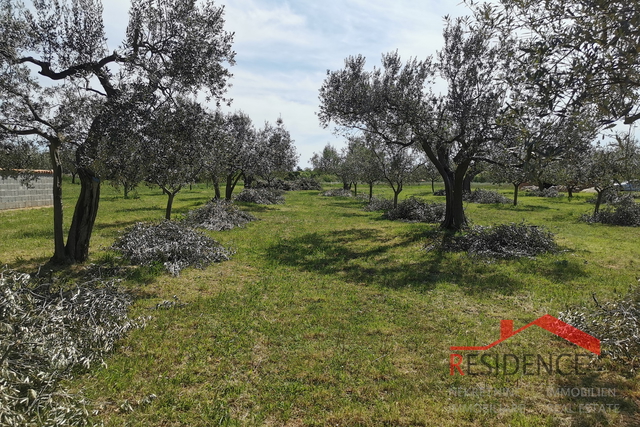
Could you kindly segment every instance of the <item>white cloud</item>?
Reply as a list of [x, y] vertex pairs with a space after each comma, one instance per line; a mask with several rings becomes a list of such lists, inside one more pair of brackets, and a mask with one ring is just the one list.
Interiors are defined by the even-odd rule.
[[[249, 114], [256, 126], [261, 126], [265, 120], [273, 122], [280, 114], [296, 142], [301, 155], [300, 164], [305, 167], [312, 153], [320, 151], [327, 142], [341, 145], [329, 129], [321, 129], [315, 114], [319, 108], [318, 93], [327, 69], [334, 70], [341, 68], [347, 56], [361, 54], [367, 57], [369, 67], [379, 66], [381, 54], [397, 49], [403, 58], [416, 57], [422, 59], [435, 53], [442, 44], [443, 15], [459, 16], [466, 13], [465, 7], [460, 5], [458, 0], [430, 0], [418, 2], [413, 0], [307, 0], [229, 0], [216, 3], [225, 5], [225, 30], [235, 33], [234, 47], [237, 63], [231, 70], [234, 75], [229, 95], [234, 101], [229, 110], [241, 109]], [[129, 2], [125, 0], [109, 0], [105, 5], [105, 23], [109, 37], [109, 46], [112, 50], [120, 43], [127, 25]]]
[[287, 4], [271, 5], [266, 2], [261, 2], [257, 0], [239, 0], [230, 2], [225, 5], [225, 17], [227, 30], [235, 33], [235, 45], [252, 47], [269, 45], [273, 46], [279, 43], [302, 45], [309, 43], [308, 36], [306, 32], [307, 19], [304, 15], [296, 14]]

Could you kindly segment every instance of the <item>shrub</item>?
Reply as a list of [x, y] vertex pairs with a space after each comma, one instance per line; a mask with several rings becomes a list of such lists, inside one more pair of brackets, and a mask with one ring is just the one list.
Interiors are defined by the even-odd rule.
[[127, 309], [133, 300], [118, 288], [114, 280], [96, 279], [62, 288], [11, 270], [0, 273], [0, 352], [2, 359], [0, 366], [0, 425], [9, 426], [44, 425], [48, 426], [77, 425], [89, 425], [88, 413], [80, 396], [70, 394], [59, 386], [61, 380], [69, 378], [72, 373], [100, 362], [106, 353], [112, 350], [115, 342], [126, 334], [130, 329], [143, 326], [143, 319], [132, 320], [127, 317]]
[[[382, 198], [372, 197], [370, 201], [364, 206], [363, 210], [371, 212], [376, 211], [387, 211], [393, 208], [393, 200], [389, 199]], [[368, 201], [368, 196], [367, 199]]]
[[573, 307], [564, 312], [559, 313], [559, 319], [580, 329], [599, 339], [603, 348], [601, 354], [632, 368], [636, 368], [638, 364], [640, 355], [640, 287], [636, 287], [620, 300], [602, 303], [598, 303], [594, 295], [595, 307]]
[[265, 205], [279, 204], [283, 204], [285, 200], [283, 196], [284, 192], [282, 190], [278, 190], [263, 188], [250, 188], [246, 188], [234, 198], [236, 201], [253, 203]]
[[466, 191], [463, 195], [463, 200], [469, 202], [483, 204], [494, 204], [498, 203], [503, 204], [510, 202], [506, 197], [496, 191], [477, 189], [470, 193]]
[[345, 189], [330, 189], [332, 190], [323, 191], [325, 192], [321, 193], [323, 196], [332, 197], [353, 197], [353, 193], [349, 190]]
[[184, 221], [188, 226], [215, 231], [220, 231], [229, 230], [236, 227], [242, 227], [247, 223], [258, 219], [249, 213], [242, 211], [230, 201], [218, 199], [212, 199], [202, 207], [188, 212]]
[[444, 217], [446, 206], [445, 204], [437, 203], [429, 203], [418, 199], [413, 196], [399, 203], [395, 209], [391, 209], [384, 213], [384, 218], [392, 220], [399, 220], [415, 222], [421, 222], [434, 223], [442, 221]]
[[434, 196], [446, 196], [446, 192], [445, 189], [439, 189], [441, 190], [437, 190], [434, 192], [433, 193]]
[[120, 253], [133, 264], [144, 265], [163, 264], [168, 271], [176, 277], [180, 272], [185, 267], [192, 266], [203, 268], [212, 263], [229, 260], [232, 254], [230, 250], [225, 249], [214, 240], [202, 233], [178, 223], [166, 220], [159, 223], [138, 223], [126, 230], [124, 234], [115, 242], [112, 248]]
[[470, 255], [494, 258], [507, 258], [532, 257], [540, 254], [557, 252], [557, 248], [553, 234], [541, 227], [522, 224], [511, 223], [491, 227], [477, 226], [464, 234], [445, 239], [442, 245], [442, 250], [453, 252], [465, 251]]

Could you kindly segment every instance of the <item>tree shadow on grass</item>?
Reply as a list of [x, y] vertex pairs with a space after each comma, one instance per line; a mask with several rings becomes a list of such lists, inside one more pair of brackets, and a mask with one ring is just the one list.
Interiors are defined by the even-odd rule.
[[152, 212], [162, 212], [163, 215], [165, 211], [165, 207], [158, 207], [154, 208], [154, 207], [145, 206], [143, 207], [135, 207], [116, 209], [115, 212], [120, 213], [124, 213], [143, 212], [147, 213]]
[[[544, 256], [534, 259], [491, 259], [469, 256], [464, 253], [445, 252], [438, 249], [440, 241], [447, 238], [447, 234], [439, 231], [436, 226], [427, 227], [423, 224], [409, 224], [408, 228], [391, 235], [375, 228], [339, 230], [311, 233], [283, 240], [271, 246], [267, 251], [267, 257], [277, 263], [324, 275], [336, 277], [350, 283], [400, 288], [409, 287], [422, 290], [432, 289], [439, 283], [451, 283], [456, 285], [465, 293], [473, 295], [496, 293], [511, 295], [530, 284], [532, 276], [543, 276], [555, 282], [569, 282], [588, 274], [579, 260], [567, 260], [552, 256]], [[434, 244], [433, 250], [424, 250], [425, 244]], [[514, 274], [514, 267], [518, 274]]]
[[516, 212], [525, 212], [544, 211], [552, 209], [552, 208], [546, 206], [536, 205], [528, 205], [519, 204], [515, 206], [511, 203], [506, 203], [504, 204], [476, 204], [479, 209], [505, 210]]
[[[498, 292], [508, 294], [515, 292], [523, 283], [500, 271], [485, 271], [485, 274], [478, 274], [477, 265], [468, 260], [461, 262], [459, 256], [437, 251], [416, 253], [415, 243], [427, 235], [429, 231], [422, 233], [409, 232], [391, 236], [377, 229], [352, 229], [310, 233], [299, 237], [283, 240], [268, 249], [267, 256], [274, 262], [325, 275], [337, 277], [347, 282], [358, 284], [382, 286], [392, 288], [405, 288], [409, 287], [425, 291], [432, 289], [440, 282], [450, 282], [458, 284], [469, 292]], [[397, 248], [411, 246], [409, 255], [404, 251], [397, 251]]]
[[[37, 273], [42, 266], [49, 264], [50, 258], [52, 256], [41, 256], [43, 257], [30, 258], [26, 259], [22, 257], [18, 257], [12, 262], [6, 262], [9, 260], [0, 260], [0, 268], [4, 268], [5, 266], [9, 269], [24, 272], [29, 272], [29, 274]], [[51, 254], [53, 256], [53, 249]]]

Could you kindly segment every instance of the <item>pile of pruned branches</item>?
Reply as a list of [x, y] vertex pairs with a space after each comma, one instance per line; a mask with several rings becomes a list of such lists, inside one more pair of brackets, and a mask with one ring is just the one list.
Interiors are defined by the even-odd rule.
[[314, 178], [306, 177], [302, 177], [293, 181], [293, 190], [313, 190], [322, 191], [322, 185]]
[[640, 204], [636, 203], [631, 196], [623, 196], [614, 204], [609, 204], [600, 209], [595, 215], [584, 214], [581, 218], [584, 221], [594, 223], [600, 223], [621, 226], [640, 226]]
[[322, 186], [316, 179], [308, 177], [301, 177], [292, 181], [284, 180], [277, 178], [271, 181], [271, 183], [264, 181], [257, 181], [255, 184], [255, 188], [267, 188], [288, 191], [311, 190], [315, 190], [322, 191]]
[[541, 189], [543, 190], [537, 189], [529, 190], [525, 193], [527, 196], [553, 198], [560, 197], [564, 196], [563, 195], [559, 193], [558, 189], [555, 187], [549, 187], [551, 188]]
[[380, 211], [387, 211], [393, 209], [393, 200], [389, 199], [373, 197], [369, 201], [362, 209], [369, 212]]
[[635, 371], [640, 361], [640, 287], [635, 286], [625, 297], [618, 300], [601, 303], [593, 296], [595, 304], [590, 307], [574, 307], [558, 314], [560, 319], [599, 339], [603, 348], [602, 355], [610, 357], [612, 360], [620, 362], [625, 366], [630, 367]]
[[465, 192], [463, 195], [463, 200], [467, 202], [482, 204], [505, 204], [510, 202], [505, 196], [501, 194], [496, 191], [480, 189], [477, 189], [472, 192]]
[[434, 196], [446, 196], [446, 190], [444, 189], [439, 189], [441, 190], [437, 190], [434, 192], [433, 193]]
[[434, 223], [441, 222], [444, 218], [446, 207], [446, 205], [441, 203], [429, 203], [416, 198], [412, 196], [397, 204], [397, 207], [386, 211], [383, 215], [384, 218], [391, 220], [398, 220], [412, 222], [419, 222]]
[[329, 197], [353, 197], [353, 194], [351, 190], [345, 189], [332, 189], [330, 190], [325, 191], [320, 195], [324, 196]]
[[59, 386], [60, 381], [70, 377], [72, 373], [99, 363], [105, 355], [112, 350], [115, 342], [126, 334], [130, 329], [144, 326], [144, 319], [130, 320], [126, 314], [132, 300], [129, 295], [119, 290], [114, 281], [97, 278], [71, 285], [57, 285], [10, 270], [0, 272], [0, 390], [0, 426], [42, 425], [47, 426], [76, 425], [80, 426], [89, 425], [87, 409], [82, 397], [71, 394]]
[[184, 222], [188, 226], [196, 228], [201, 228], [214, 231], [220, 231], [229, 230], [238, 227], [242, 227], [249, 222], [257, 220], [255, 216], [241, 210], [230, 201], [219, 199], [212, 199], [203, 206], [188, 212]]
[[179, 223], [165, 220], [159, 223], [138, 223], [127, 229], [121, 237], [117, 239], [112, 248], [120, 253], [133, 264], [140, 265], [147, 265], [162, 264], [169, 272], [175, 276], [179, 275], [180, 271], [186, 267], [193, 266], [203, 268], [212, 263], [229, 260], [233, 252], [225, 248], [211, 238], [196, 230]]
[[286, 201], [283, 196], [284, 191], [280, 190], [264, 188], [246, 188], [234, 198], [236, 201], [253, 203], [265, 205], [282, 204]]
[[[602, 194], [601, 199], [601, 203], [612, 205], [618, 205], [635, 202], [635, 199], [632, 194], [628, 193], [621, 194], [614, 190], [605, 190]], [[588, 203], [595, 204], [597, 200], [596, 196], [587, 199], [586, 202]]]
[[[531, 225], [510, 223], [494, 226], [476, 226], [464, 234], [445, 238], [440, 245], [441, 250], [452, 252], [466, 252], [470, 255], [492, 258], [508, 258], [531, 257], [546, 253], [553, 253], [558, 251], [553, 234], [541, 227]], [[433, 245], [427, 249], [433, 249], [437, 247]]]

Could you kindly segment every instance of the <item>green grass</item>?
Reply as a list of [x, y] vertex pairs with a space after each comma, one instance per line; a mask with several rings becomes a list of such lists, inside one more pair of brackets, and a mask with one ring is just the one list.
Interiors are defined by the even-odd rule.
[[[363, 202], [354, 199], [321, 197], [314, 191], [287, 193], [285, 205], [267, 206], [242, 205], [260, 219], [243, 229], [208, 233], [220, 242], [237, 250], [233, 260], [201, 270], [187, 269], [177, 279], [148, 268], [133, 275], [124, 284], [139, 296], [131, 315], [153, 316], [145, 329], [132, 332], [105, 363], [67, 384], [84, 392], [98, 412], [96, 418], [109, 426], [237, 426], [553, 426], [638, 425], [638, 377], [626, 369], [601, 363], [583, 375], [449, 376], [450, 345], [485, 345], [498, 339], [500, 319], [514, 319], [516, 329], [546, 313], [556, 315], [570, 304], [591, 304], [593, 292], [602, 300], [615, 297], [637, 283], [640, 229], [580, 223], [578, 217], [592, 208], [581, 194], [572, 199], [544, 199], [520, 196], [520, 207], [467, 204], [467, 214], [473, 223], [481, 225], [523, 221], [546, 226], [555, 233], [564, 252], [532, 259], [491, 262], [421, 250], [433, 234], [434, 226], [381, 220], [380, 213], [362, 212]], [[0, 259], [9, 266], [31, 270], [51, 256], [51, 209], [0, 212]], [[105, 185], [92, 244], [90, 263], [118, 263], [116, 256], [106, 250], [123, 228], [137, 221], [163, 218], [166, 198], [156, 190], [140, 187], [140, 199], [126, 200]], [[501, 353], [582, 353], [572, 345], [535, 327], [499, 345]], [[616, 397], [576, 398], [549, 396], [546, 390], [558, 387], [604, 387], [616, 390]], [[181, 215], [212, 197], [212, 189], [200, 186], [178, 193], [173, 214]], [[497, 414], [455, 412], [455, 404], [521, 405], [522, 411]], [[512, 390], [508, 396], [457, 396], [455, 390], [488, 386]], [[441, 201], [445, 198], [431, 196], [430, 185], [407, 186], [400, 199], [413, 195]], [[619, 405], [619, 412], [578, 412], [578, 405], [588, 403]], [[174, 294], [188, 305], [168, 310], [150, 310], [161, 300], [172, 300]], [[77, 187], [65, 182], [66, 219], [70, 219]], [[392, 192], [381, 186], [374, 193], [390, 198]], [[565, 412], [548, 410], [553, 403]], [[498, 189], [510, 197], [511, 188]], [[158, 397], [150, 402], [144, 398], [152, 394]]]

